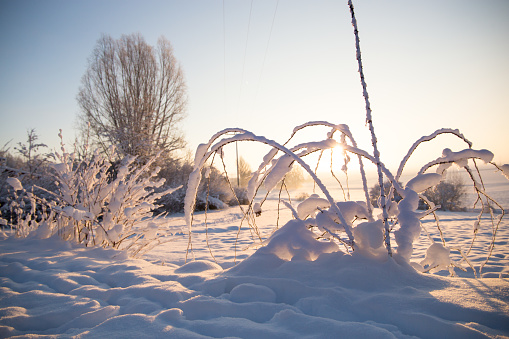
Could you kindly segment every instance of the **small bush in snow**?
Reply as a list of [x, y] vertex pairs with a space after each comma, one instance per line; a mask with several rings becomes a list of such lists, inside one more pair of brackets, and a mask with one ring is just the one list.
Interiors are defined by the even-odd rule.
[[[486, 150], [473, 150], [470, 143], [458, 130], [442, 129], [421, 138], [413, 145], [402, 161], [395, 175], [366, 151], [359, 149], [347, 126], [331, 124], [326, 122], [309, 122], [295, 128], [291, 138], [302, 129], [314, 126], [325, 126], [330, 128], [325, 139], [301, 144], [293, 147], [287, 147], [274, 141], [240, 129], [226, 129], [214, 135], [207, 144], [200, 145], [196, 152], [194, 169], [189, 178], [185, 203], [185, 214], [190, 236], [192, 229], [192, 214], [197, 203], [198, 189], [208, 160], [216, 155], [222, 156], [224, 146], [233, 142], [252, 141], [268, 145], [271, 149], [266, 155], [257, 170], [253, 172], [247, 188], [248, 207], [240, 207], [244, 214], [242, 223], [246, 222], [258, 234], [255, 217], [261, 213], [267, 194], [257, 196], [261, 188], [269, 192], [275, 189], [281, 189], [280, 181], [297, 165], [310, 175], [322, 193], [322, 196], [312, 194], [296, 206], [292, 206], [290, 202], [282, 201], [292, 212], [295, 219], [301, 220], [318, 239], [335, 243], [347, 252], [378, 258], [389, 255], [398, 261], [409, 263], [413, 252], [413, 244], [420, 235], [423, 226], [419, 220], [434, 212], [439, 208], [423, 194], [429, 189], [439, 186], [445, 177], [446, 170], [454, 164], [464, 169], [472, 180], [474, 188], [478, 194], [478, 201], [484, 206], [496, 206], [503, 212], [496, 218], [492, 215], [493, 240], [488, 250], [488, 261], [493, 246], [497, 228], [504, 213], [503, 209], [485, 192], [479, 172], [475, 163], [478, 160], [498, 166], [491, 162], [493, 154]], [[350, 201], [338, 202], [333, 199], [328, 189], [303, 159], [310, 154], [327, 150], [340, 145], [344, 151], [342, 155], [344, 163], [343, 171], [347, 172], [351, 154], [358, 158], [364, 190], [365, 201]], [[400, 181], [405, 164], [420, 144], [432, 140], [441, 134], [452, 134], [465, 142], [469, 147], [456, 153], [446, 148], [442, 156], [424, 165], [416, 175], [403, 186]], [[437, 228], [440, 232], [439, 243], [429, 237], [431, 243], [425, 259], [420, 263], [411, 263], [417, 268], [423, 271], [434, 271], [448, 269], [452, 275], [454, 266], [464, 270], [463, 264], [471, 265], [468, 260], [468, 249], [449, 247], [437, 220]], [[383, 192], [385, 204], [380, 207], [386, 212], [380, 215], [374, 215], [363, 165], [365, 160], [374, 164], [379, 164], [386, 179]], [[482, 208], [472, 233], [472, 239], [475, 240], [475, 234], [481, 225], [481, 218], [488, 209]], [[464, 258], [459, 261], [453, 261], [450, 256], [451, 251], [456, 251]], [[418, 211], [420, 199], [429, 207], [424, 211]]]
[[295, 197], [295, 200], [301, 202], [305, 200], [311, 196], [309, 194], [305, 192], [301, 192], [300, 194]]
[[32, 129], [27, 132], [27, 143], [25, 144], [20, 142], [15, 148], [23, 160], [23, 165], [24, 165], [22, 169], [29, 178], [33, 180], [35, 177], [39, 176], [45, 172], [45, 165], [47, 165], [54, 156], [52, 153], [40, 153], [40, 149], [49, 147], [46, 144], [37, 142], [39, 138], [35, 130], [36, 129]]
[[[442, 181], [437, 185], [428, 189], [423, 193], [425, 197], [435, 205], [439, 206], [438, 210], [447, 211], [464, 211], [463, 201], [466, 195], [466, 188], [465, 184], [459, 175], [457, 176], [449, 176], [443, 181]], [[424, 204], [419, 207], [425, 206]]]
[[[380, 199], [380, 185], [376, 184], [370, 188], [369, 192], [370, 202], [373, 207], [381, 207], [380, 204], [379, 197]], [[391, 185], [390, 181], [385, 181], [384, 184], [384, 192], [387, 197], [389, 193], [392, 185]], [[395, 199], [397, 203], [401, 198], [396, 192], [395, 194]], [[401, 181], [398, 185], [402, 185]]]
[[[218, 209], [224, 208], [230, 205], [238, 205], [237, 199], [235, 199], [228, 182], [224, 175], [217, 168], [213, 167], [203, 169], [204, 174], [208, 171], [209, 177], [203, 176], [198, 192], [198, 202], [195, 207], [195, 210], [200, 211]], [[166, 179], [166, 184], [156, 189], [157, 192], [164, 190], [169, 186], [182, 186], [186, 187], [189, 176], [193, 169], [191, 162], [186, 159], [174, 160], [168, 165], [167, 163], [161, 163], [162, 169], [157, 177]], [[184, 207], [185, 189], [177, 191], [173, 194], [164, 196], [156, 202], [159, 206], [156, 211], [159, 213], [180, 213], [184, 211]], [[234, 186], [233, 189], [240, 200], [241, 205], [247, 202], [241, 198], [245, 188]]]
[[[10, 199], [11, 200], [9, 189], [11, 186], [7, 183], [8, 178], [12, 177], [16, 177], [24, 186], [30, 190], [33, 185], [43, 187], [48, 190], [52, 190], [55, 188], [53, 180], [49, 177], [49, 165], [54, 156], [50, 153], [41, 153], [42, 149], [47, 148], [45, 144], [37, 142], [39, 138], [34, 128], [27, 131], [27, 143], [19, 143], [14, 148], [15, 152], [11, 155], [9, 146], [7, 147], [9, 143], [5, 144], [0, 150], [0, 215], [7, 219], [11, 217]], [[44, 192], [40, 198], [49, 198]], [[23, 208], [30, 210], [29, 206]]]

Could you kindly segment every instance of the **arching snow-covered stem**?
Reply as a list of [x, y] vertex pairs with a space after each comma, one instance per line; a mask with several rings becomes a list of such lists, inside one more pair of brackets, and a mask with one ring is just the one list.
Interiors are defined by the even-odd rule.
[[404, 198], [405, 192], [403, 189], [395, 179], [391, 172], [389, 171], [379, 159], [378, 160], [373, 156], [362, 150], [355, 147], [350, 146], [346, 145], [343, 145], [344, 149], [347, 151], [363, 157], [370, 161], [374, 164], [378, 165], [382, 174], [386, 176], [388, 180], [392, 183], [398, 193]]
[[[198, 186], [201, 179], [201, 170], [207, 161], [209, 157], [219, 149], [230, 143], [238, 141], [250, 141], [259, 142], [270, 146], [277, 150], [282, 152], [291, 159], [292, 162], [297, 162], [311, 176], [323, 193], [331, 205], [331, 209], [335, 212], [349, 239], [341, 241], [351, 246], [353, 245], [353, 237], [350, 223], [346, 221], [331, 195], [323, 183], [303, 160], [291, 150], [280, 144], [274, 141], [261, 136], [258, 136], [250, 132], [244, 132], [231, 137], [222, 139], [210, 147], [210, 150], [206, 151], [202, 149], [198, 148], [194, 169], [190, 176], [187, 189], [184, 210], [185, 208], [185, 217], [190, 235], [192, 230], [192, 215], [194, 208]], [[310, 148], [318, 147], [317, 143], [309, 143]], [[306, 148], [304, 144], [297, 147], [301, 148]], [[199, 151], [202, 159], [199, 159], [198, 153]], [[334, 143], [330, 143], [331, 148]], [[307, 150], [302, 152], [307, 154]]]
[[[344, 135], [351, 141], [353, 147], [357, 148], [357, 144], [347, 124], [333, 124], [329, 122], [325, 121], [310, 121], [295, 127], [293, 130], [292, 134], [289, 138], [284, 144], [285, 145], [294, 137], [297, 132], [305, 128], [315, 126], [323, 126], [328, 127], [332, 129], [328, 136], [332, 138], [334, 133], [337, 131], [341, 132]], [[370, 220], [373, 221], [373, 209], [370, 202], [369, 194], [364, 166], [361, 155], [358, 155], [359, 166], [363, 188]]]
[[490, 163], [494, 156], [490, 151], [483, 149], [484, 150], [465, 149], [461, 151], [455, 152], [451, 151], [451, 150], [447, 148], [443, 150], [443, 155], [435, 160], [432, 161], [423, 166], [419, 171], [418, 174], [421, 174], [431, 167], [438, 165], [441, 165], [436, 171], [441, 174], [454, 163], [461, 167], [465, 167], [469, 159], [480, 159], [486, 163]]
[[437, 130], [428, 136], [424, 136], [418, 139], [410, 148], [405, 156], [400, 163], [398, 170], [396, 174], [396, 180], [399, 180], [402, 174], [404, 167], [408, 160], [415, 150], [421, 143], [433, 140], [433, 139], [442, 134], [451, 134], [456, 136], [464, 141], [468, 144], [469, 148], [471, 148], [472, 144], [469, 140], [465, 138], [463, 134], [457, 129], [442, 128]]

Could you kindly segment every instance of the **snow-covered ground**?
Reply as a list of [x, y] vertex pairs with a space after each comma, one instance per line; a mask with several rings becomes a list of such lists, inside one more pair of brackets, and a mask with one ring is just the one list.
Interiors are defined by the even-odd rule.
[[[467, 272], [455, 271], [463, 277], [450, 277], [418, 273], [410, 267], [402, 266], [387, 258], [377, 260], [325, 250], [313, 254], [319, 256], [313, 261], [306, 261], [306, 246], [296, 246], [313, 240], [295, 224], [290, 224], [278, 232], [269, 245], [255, 252], [249, 228], [245, 225], [238, 231], [242, 214], [235, 208], [194, 215], [193, 250], [185, 264], [187, 236], [179, 231], [186, 225], [182, 214], [167, 218], [166, 229], [176, 235], [162, 237], [174, 240], [155, 248], [142, 259], [127, 259], [123, 252], [99, 248], [87, 248], [54, 238], [42, 240], [34, 238], [20, 239], [5, 236], [0, 242], [0, 337], [29, 337], [38, 336], [92, 338], [137, 338], [144, 337], [199, 338], [213, 337], [268, 338], [458, 338], [509, 337], [509, 223], [506, 219], [500, 226], [492, 258], [483, 270], [483, 279], [475, 279], [470, 268]], [[448, 244], [467, 246], [476, 213], [449, 213], [439, 213]], [[491, 233], [489, 220], [484, 219], [477, 243], [469, 255], [477, 268], [485, 259]], [[278, 216], [276, 200], [271, 200], [257, 221], [264, 237], [270, 235]], [[415, 246], [413, 260], [422, 260], [429, 242], [423, 235]], [[279, 216], [280, 227], [290, 219], [290, 212], [282, 207]], [[434, 233], [431, 220], [423, 224]], [[217, 263], [210, 258], [209, 247]], [[283, 252], [289, 261], [279, 258]]]

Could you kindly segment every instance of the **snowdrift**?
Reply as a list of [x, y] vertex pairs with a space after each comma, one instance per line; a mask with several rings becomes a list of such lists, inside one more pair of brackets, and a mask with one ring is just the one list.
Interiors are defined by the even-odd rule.
[[[43, 240], [32, 238], [19, 239], [10, 237], [0, 241], [0, 337], [39, 335], [44, 336], [89, 338], [108, 337], [163, 337], [186, 338], [228, 337], [251, 338], [329, 338], [333, 337], [394, 338], [418, 337], [423, 338], [473, 338], [509, 336], [509, 283], [506, 278], [448, 278], [416, 272], [410, 265], [400, 265], [385, 255], [383, 259], [369, 258], [360, 254], [346, 255], [317, 240], [295, 220], [274, 233], [266, 245], [238, 264], [226, 270], [212, 261], [200, 259], [183, 265], [177, 264], [182, 258], [161, 249], [148, 260], [126, 258], [125, 252], [110, 249], [89, 248], [63, 241], [55, 237]], [[211, 246], [223, 244], [224, 252], [231, 252], [232, 232], [223, 232], [233, 223], [226, 210], [210, 215], [211, 231], [223, 237]], [[495, 253], [496, 257], [504, 258], [503, 246]], [[201, 224], [197, 223], [197, 242]]]

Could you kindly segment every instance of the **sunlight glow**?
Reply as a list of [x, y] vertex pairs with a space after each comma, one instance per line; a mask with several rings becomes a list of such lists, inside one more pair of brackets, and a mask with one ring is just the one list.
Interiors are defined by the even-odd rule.
[[339, 144], [333, 148], [329, 150], [325, 150], [320, 157], [320, 153], [316, 153], [315, 158], [309, 164], [315, 164], [311, 167], [316, 170], [316, 163], [319, 161], [317, 172], [326, 172], [330, 173], [332, 167], [333, 173], [339, 173], [342, 169], [345, 163], [344, 150], [341, 144]]

